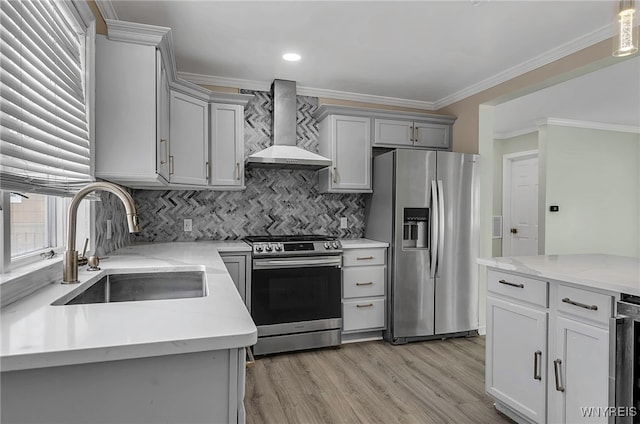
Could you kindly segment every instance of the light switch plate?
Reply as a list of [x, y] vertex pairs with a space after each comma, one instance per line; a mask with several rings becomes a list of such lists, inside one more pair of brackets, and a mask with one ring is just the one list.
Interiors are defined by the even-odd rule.
[[187, 232], [191, 232], [192, 230], [192, 219], [184, 219], [184, 231]]
[[341, 229], [345, 229], [349, 227], [348, 226], [347, 217], [341, 217], [340, 220], [340, 227]]

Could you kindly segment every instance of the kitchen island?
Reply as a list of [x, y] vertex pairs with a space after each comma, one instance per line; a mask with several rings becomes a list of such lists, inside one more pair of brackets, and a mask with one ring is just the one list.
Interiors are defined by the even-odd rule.
[[520, 423], [555, 423], [608, 422], [609, 416], [603, 411], [615, 405], [615, 368], [616, 302], [624, 294], [640, 296], [640, 259], [636, 258], [596, 254], [582, 254], [478, 259], [478, 263], [487, 267], [486, 391], [495, 401], [496, 408]]
[[[2, 391], [2, 422], [129, 423], [154, 422], [244, 422], [243, 398], [244, 394], [245, 347], [256, 343], [257, 330], [219, 254], [220, 250], [244, 248], [221, 242], [136, 244], [114, 252], [99, 265], [103, 269], [97, 272], [79, 271], [79, 284], [65, 285], [54, 283], [2, 309], [0, 363]], [[56, 300], [108, 273], [186, 271], [203, 271], [206, 277], [206, 297], [75, 305], [52, 305]]]

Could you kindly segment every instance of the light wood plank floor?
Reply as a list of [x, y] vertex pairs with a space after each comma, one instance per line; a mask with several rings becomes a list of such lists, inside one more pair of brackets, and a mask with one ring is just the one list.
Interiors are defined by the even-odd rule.
[[342, 345], [338, 350], [332, 348], [260, 357], [247, 372], [245, 404], [248, 424], [375, 423], [387, 424], [404, 423], [427, 424], [434, 423], [484, 423], [488, 424], [511, 423], [509, 419], [495, 411], [491, 400], [484, 392], [484, 337], [474, 337], [411, 343], [397, 347], [381, 341]]

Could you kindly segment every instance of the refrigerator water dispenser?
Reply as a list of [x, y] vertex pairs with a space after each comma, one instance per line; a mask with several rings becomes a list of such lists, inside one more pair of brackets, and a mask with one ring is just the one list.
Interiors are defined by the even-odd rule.
[[428, 236], [428, 224], [429, 208], [403, 208], [403, 213], [404, 217], [403, 224], [403, 248], [420, 248], [427, 249], [429, 237]]

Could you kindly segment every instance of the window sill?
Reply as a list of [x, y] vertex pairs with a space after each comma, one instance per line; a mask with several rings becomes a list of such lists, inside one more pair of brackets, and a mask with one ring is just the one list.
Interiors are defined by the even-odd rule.
[[0, 307], [4, 307], [35, 292], [39, 289], [54, 282], [62, 280], [62, 257], [59, 256], [54, 258], [33, 263], [8, 271], [0, 276]]

